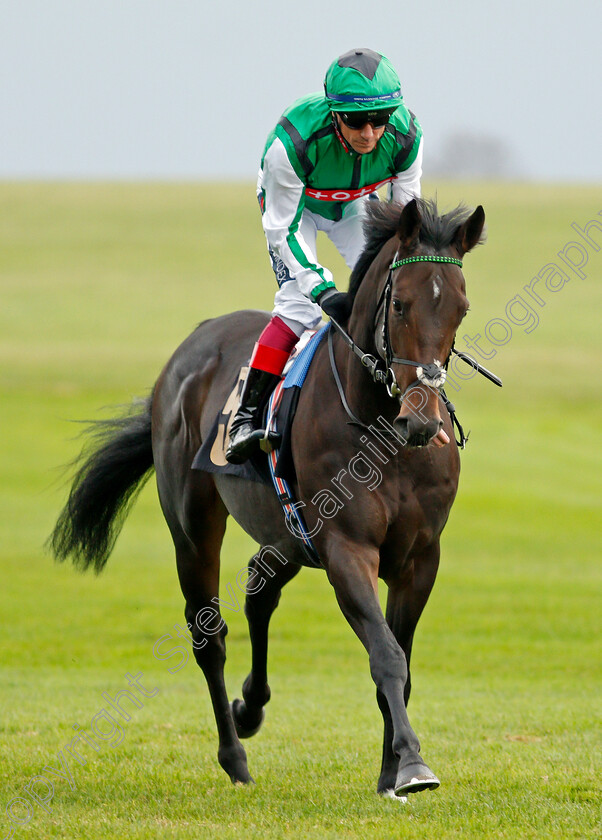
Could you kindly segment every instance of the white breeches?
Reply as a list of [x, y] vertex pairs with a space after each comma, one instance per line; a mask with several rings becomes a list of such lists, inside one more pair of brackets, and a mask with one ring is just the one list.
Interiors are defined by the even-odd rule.
[[[340, 221], [329, 220], [307, 210], [303, 211], [300, 227], [302, 237], [316, 256], [317, 233], [322, 230], [334, 244], [349, 268], [353, 269], [364, 247], [363, 223], [364, 219], [366, 198], [361, 198], [347, 205], [345, 214]], [[294, 277], [291, 276], [283, 262], [270, 251], [270, 257], [279, 287], [275, 297], [273, 315], [277, 315], [295, 332], [300, 336], [305, 329], [315, 328], [320, 321], [322, 316], [320, 307], [301, 292]]]

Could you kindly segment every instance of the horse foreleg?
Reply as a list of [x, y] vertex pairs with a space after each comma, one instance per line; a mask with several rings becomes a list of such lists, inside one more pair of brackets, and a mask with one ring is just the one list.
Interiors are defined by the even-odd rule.
[[351, 545], [341, 537], [329, 556], [328, 573], [342, 611], [368, 652], [371, 674], [379, 693], [388, 707], [392, 729], [392, 747], [396, 765], [396, 774], [393, 790], [397, 796], [437, 787], [438, 780], [419, 755], [420, 747], [418, 739], [409, 722], [404, 699], [404, 691], [408, 675], [406, 655], [386, 622], [378, 601], [378, 578], [379, 554], [377, 550], [358, 545]]
[[[407, 676], [404, 689], [404, 700], [406, 708], [410, 697], [411, 685], [410, 659], [415, 629], [431, 591], [436, 577], [439, 561], [439, 547], [438, 543], [429, 547], [413, 559], [413, 573], [411, 581], [400, 586], [394, 581], [387, 581], [389, 587], [386, 611], [386, 621], [401, 648], [405, 654], [407, 670]], [[377, 788], [379, 793], [388, 794], [394, 789], [398, 770], [398, 761], [393, 749], [393, 724], [388, 704], [383, 694], [377, 690], [377, 701], [383, 717], [384, 725], [383, 747], [381, 772]]]
[[273, 551], [268, 548], [261, 551], [250, 560], [248, 567], [248, 577], [245, 612], [248, 621], [252, 650], [252, 668], [242, 687], [243, 699], [236, 699], [231, 705], [238, 735], [242, 738], [250, 737], [258, 731], [262, 724], [265, 716], [264, 707], [270, 699], [271, 693], [267, 676], [268, 630], [271, 617], [279, 602], [282, 588], [299, 572], [301, 566], [288, 560], [278, 551]]

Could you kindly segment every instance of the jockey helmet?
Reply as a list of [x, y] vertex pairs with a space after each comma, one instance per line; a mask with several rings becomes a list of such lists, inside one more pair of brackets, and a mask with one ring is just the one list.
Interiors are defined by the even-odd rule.
[[332, 112], [371, 112], [387, 110], [392, 113], [403, 101], [399, 77], [390, 60], [383, 55], [372, 50], [363, 48], [351, 50], [343, 54], [331, 64], [326, 73], [324, 84], [325, 97]]

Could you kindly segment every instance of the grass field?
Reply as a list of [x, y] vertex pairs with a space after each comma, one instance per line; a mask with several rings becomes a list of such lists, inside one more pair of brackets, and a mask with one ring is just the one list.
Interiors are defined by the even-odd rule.
[[[1, 686], [0, 837], [63, 838], [375, 838], [589, 838], [600, 837], [600, 483], [599, 314], [602, 303], [602, 253], [570, 227], [602, 219], [600, 188], [448, 183], [436, 187], [441, 206], [485, 204], [489, 241], [467, 258], [465, 266], [471, 309], [464, 331], [494, 357], [485, 363], [505, 379], [502, 391], [478, 377], [449, 392], [472, 439], [462, 458], [461, 490], [444, 537], [441, 571], [414, 645], [411, 717], [426, 759], [443, 783], [438, 791], [414, 796], [404, 805], [375, 796], [382, 728], [365, 652], [340, 614], [324, 574], [307, 569], [289, 586], [272, 623], [271, 692], [265, 728], [246, 745], [256, 787], [233, 788], [217, 764], [215, 727], [206, 688], [192, 657], [176, 673], [153, 655], [153, 644], [184, 620], [172, 549], [151, 479], [130, 516], [105, 573], [99, 579], [56, 564], [41, 550], [67, 492], [61, 467], [78, 453], [80, 427], [68, 421], [107, 416], [101, 409], [146, 394], [170, 354], [200, 320], [242, 307], [270, 308], [274, 289], [251, 185], [0, 184], [0, 388]], [[127, 683], [127, 674], [137, 675], [149, 694], [96, 753], [82, 745], [83, 765], [65, 751], [79, 725], [86, 731]], [[229, 625], [227, 681], [235, 697], [249, 668], [249, 644], [242, 610], [225, 614]], [[223, 582], [233, 582], [255, 547], [233, 523], [225, 545]], [[344, 288], [347, 272], [325, 242], [322, 253]], [[29, 795], [49, 793], [39, 775], [54, 782], [54, 797], [44, 806]], [[580, 278], [558, 254], [583, 265]], [[589, 232], [602, 245], [602, 229]], [[539, 302], [523, 290], [529, 283]]]

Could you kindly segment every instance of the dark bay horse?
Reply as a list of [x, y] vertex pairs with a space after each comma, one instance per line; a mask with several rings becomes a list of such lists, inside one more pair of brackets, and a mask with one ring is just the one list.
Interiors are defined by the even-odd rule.
[[[342, 612], [366, 649], [384, 723], [383, 756], [377, 792], [398, 796], [438, 786], [439, 782], [422, 758], [406, 709], [410, 693], [410, 658], [415, 628], [434, 584], [439, 562], [439, 540], [457, 491], [459, 455], [450, 418], [439, 390], [458, 327], [468, 308], [461, 258], [481, 240], [484, 211], [459, 208], [441, 216], [433, 202], [415, 199], [405, 206], [370, 201], [364, 252], [352, 274], [349, 290], [354, 302], [347, 330], [354, 346], [337, 330], [319, 345], [300, 397], [292, 431], [292, 451], [296, 468], [294, 490]], [[162, 372], [149, 399], [130, 415], [96, 425], [96, 446], [85, 457], [49, 542], [56, 558], [99, 570], [105, 565], [131, 501], [154, 466], [161, 506], [173, 539], [195, 657], [207, 681], [219, 733], [218, 760], [233, 782], [252, 782], [241, 740], [259, 730], [270, 694], [267, 676], [268, 625], [283, 586], [307, 563], [299, 542], [286, 524], [272, 487], [233, 476], [191, 470], [191, 462], [223, 406], [269, 315], [246, 310], [204, 322], [179, 347]], [[219, 611], [220, 550], [229, 513], [262, 548], [249, 562], [245, 610], [252, 644], [252, 668], [242, 687], [242, 698], [229, 704], [224, 681], [226, 625]], [[382, 613], [378, 597], [378, 577], [388, 585], [386, 616]]]

